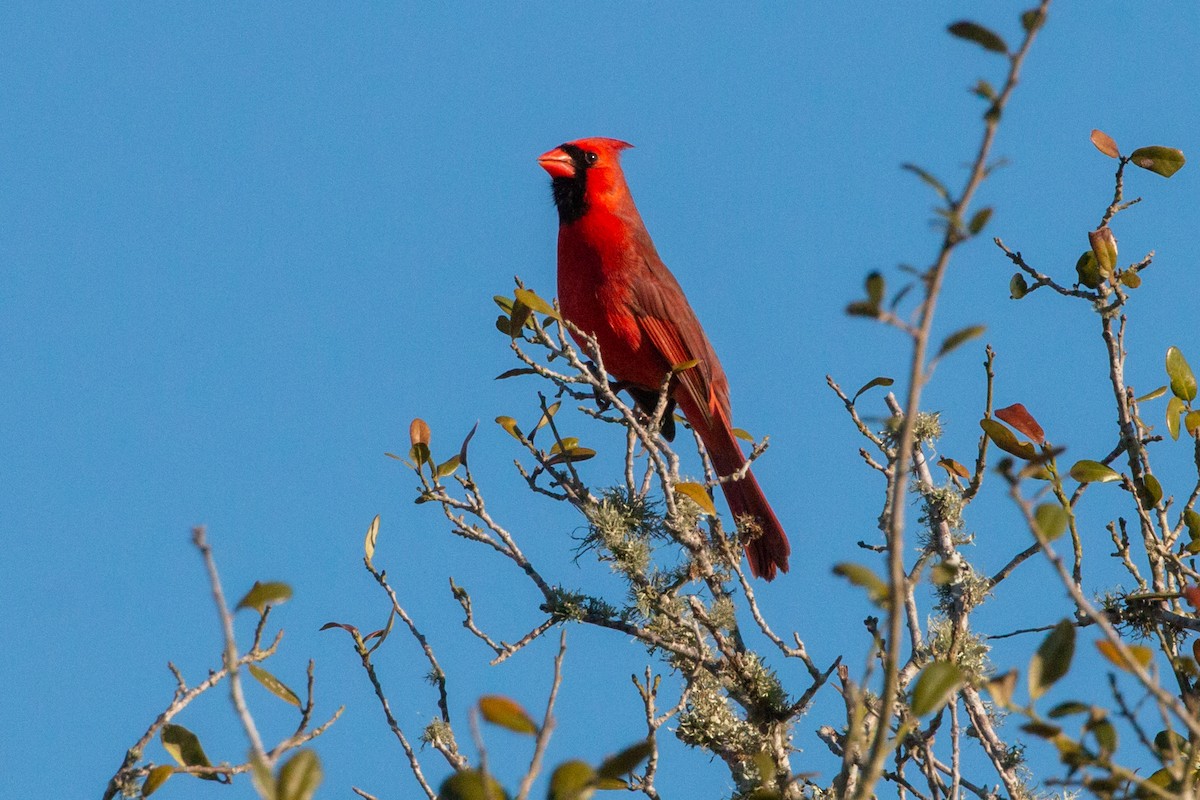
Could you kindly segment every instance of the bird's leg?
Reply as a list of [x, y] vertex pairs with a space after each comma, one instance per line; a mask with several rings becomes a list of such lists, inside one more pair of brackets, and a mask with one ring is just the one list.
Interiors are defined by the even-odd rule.
[[[653, 421], [661, 397], [659, 392], [628, 384], [616, 383], [613, 387], [614, 391], [621, 389], [626, 390], [634, 400], [636, 409], [643, 415], [645, 423]], [[659, 432], [666, 441], [670, 442], [674, 440], [676, 429], [674, 414], [676, 404], [674, 398], [668, 396], [665, 410], [659, 423]]]

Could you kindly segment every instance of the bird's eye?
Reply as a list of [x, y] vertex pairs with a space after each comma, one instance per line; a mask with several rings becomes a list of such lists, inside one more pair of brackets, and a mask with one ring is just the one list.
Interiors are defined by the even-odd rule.
[[584, 152], [584, 159], [586, 164], [590, 166], [595, 164], [599, 156], [594, 152]]

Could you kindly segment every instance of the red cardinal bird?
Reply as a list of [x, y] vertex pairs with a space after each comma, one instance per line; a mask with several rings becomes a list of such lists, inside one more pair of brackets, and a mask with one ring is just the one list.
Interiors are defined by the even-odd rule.
[[[540, 156], [539, 163], [552, 177], [553, 196], [560, 218], [558, 242], [558, 296], [564, 317], [597, 340], [606, 370], [620, 382], [632, 386], [635, 397], [654, 398], [671, 368], [694, 361], [697, 365], [679, 372], [671, 396], [701, 438], [718, 474], [725, 477], [739, 471], [747, 461], [732, 431], [728, 381], [714, 351], [675, 277], [663, 264], [637, 210], [619, 163], [620, 152], [631, 145], [614, 139], [588, 138], [564, 144]], [[745, 546], [752, 574], [771, 581], [779, 570], [787, 572], [790, 545], [783, 529], [751, 472], [741, 479], [720, 484], [735, 518], [751, 518], [761, 533]]]

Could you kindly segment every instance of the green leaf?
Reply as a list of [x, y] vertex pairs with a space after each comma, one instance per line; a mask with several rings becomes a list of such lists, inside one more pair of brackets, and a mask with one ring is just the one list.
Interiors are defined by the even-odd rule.
[[508, 333], [511, 338], [516, 338], [522, 335], [522, 331], [529, 319], [532, 313], [531, 309], [523, 303], [518, 300], [514, 303], [512, 312], [508, 322]]
[[972, 87], [971, 92], [981, 98], [990, 101], [994, 101], [997, 96], [994, 88], [990, 83], [983, 79], [979, 79], [974, 87]]
[[1062, 535], [1068, 527], [1069, 517], [1065, 509], [1059, 503], [1045, 503], [1037, 507], [1034, 514], [1035, 523], [1044, 538], [1051, 541]]
[[850, 316], [857, 316], [874, 318], [879, 316], [880, 310], [878, 306], [865, 301], [858, 301], [847, 304], [845, 313]]
[[731, 432], [738, 439], [749, 442], [754, 442], [754, 437], [749, 433], [743, 429], [739, 428], [733, 428]]
[[1089, 249], [1078, 258], [1076, 265], [1076, 270], [1079, 284], [1091, 289], [1098, 289], [1104, 279], [1094, 253]]
[[963, 344], [980, 336], [985, 332], [987, 326], [979, 325], [974, 325], [959, 330], [946, 337], [941, 346], [935, 358], [940, 358]]
[[547, 407], [540, 418], [534, 429], [534, 433], [547, 424], [557, 413], [561, 406], [561, 401], [556, 401]]
[[141, 789], [141, 796], [144, 798], [151, 795], [165, 783], [174, 773], [174, 768], [169, 765], [159, 765], [149, 770]]
[[1142, 477], [1141, 487], [1139, 493], [1139, 498], [1147, 510], [1154, 508], [1161, 500], [1163, 496], [1163, 490], [1160, 483], [1154, 475], [1150, 473], [1145, 473]]
[[1128, 269], [1120, 273], [1118, 280], [1120, 283], [1131, 289], [1136, 289], [1142, 284], [1142, 280], [1137, 272], [1132, 269]]
[[296, 694], [283, 683], [269, 672], [256, 664], [249, 664], [248, 669], [252, 676], [269, 691], [281, 699], [297, 707], [301, 707], [301, 702]]
[[1000, 36], [987, 28], [972, 21], [959, 21], [948, 26], [947, 31], [955, 37], [974, 42], [989, 51], [1004, 54], [1008, 53], [1008, 46]]
[[1197, 383], [1193, 373], [1182, 353], [1177, 347], [1172, 346], [1167, 349], [1166, 360], [1166, 370], [1170, 380], [1170, 387], [1173, 394], [1183, 401], [1190, 402], [1197, 397]]
[[551, 448], [549, 452], [555, 454], [569, 452], [579, 446], [579, 441], [578, 437], [572, 437], [568, 436], [563, 438], [560, 442], [556, 442]]
[[869, 304], [877, 309], [880, 307], [886, 290], [885, 280], [880, 272], [874, 271], [867, 276], [865, 283], [865, 288]]
[[917, 680], [912, 693], [911, 707], [914, 714], [923, 716], [939, 709], [946, 703], [949, 697], [963, 682], [963, 676], [959, 667], [949, 662], [935, 661], [924, 668]]
[[292, 597], [292, 589], [287, 583], [279, 582], [257, 582], [238, 603], [235, 609], [252, 608], [262, 614], [266, 606], [275, 606], [287, 601]]
[[1116, 729], [1108, 719], [1102, 719], [1087, 723], [1084, 728], [1093, 735], [1099, 747], [1101, 759], [1107, 759], [1116, 749], [1118, 745], [1118, 739]]
[[[180, 766], [189, 767], [198, 766], [207, 767], [211, 765], [196, 735], [185, 727], [175, 724], [168, 724], [163, 727], [160, 736], [163, 747], [168, 753]], [[217, 776], [200, 776], [206, 779], [215, 780]]]
[[[494, 378], [494, 380], [502, 380], [517, 376], [529, 374], [537, 374], [537, 370], [530, 368], [513, 368], [502, 373]], [[507, 327], [504, 332], [507, 333]]]
[[585, 762], [577, 760], [570, 760], [559, 765], [552, 774], [548, 796], [548, 800], [587, 800], [592, 797], [596, 774], [590, 765]]
[[1022, 731], [1044, 739], [1052, 739], [1059, 735], [1062, 731], [1061, 727], [1045, 722], [1037, 720], [1033, 720], [1024, 724], [1020, 728]]
[[1183, 421], [1183, 425], [1185, 429], [1190, 435], [1195, 436], [1200, 432], [1200, 410], [1194, 410], [1186, 414]]
[[833, 567], [833, 574], [846, 578], [853, 584], [867, 589], [869, 599], [875, 604], [881, 606], [888, 596], [888, 585], [882, 580], [868, 567], [854, 563], [840, 563]]
[[364, 544], [365, 560], [368, 567], [372, 566], [372, 562], [375, 551], [380, 522], [380, 515], [377, 514], [372, 521], [366, 534]]
[[1024, 276], [1020, 273], [1015, 273], [1010, 280], [1009, 289], [1010, 287], [1010, 299], [1019, 300], [1028, 294], [1029, 290], [1028, 284]]
[[517, 733], [533, 735], [538, 732], [538, 726], [524, 709], [517, 703], [509, 698], [498, 695], [489, 695], [481, 698], [478, 703], [479, 710], [484, 719], [491, 723]]
[[637, 743], [605, 759], [596, 771], [597, 775], [602, 778], [618, 778], [631, 773], [644, 761], [650, 756], [654, 749], [652, 741], [646, 740]]
[[1043, 24], [1046, 16], [1040, 8], [1034, 8], [1021, 13], [1021, 19], [1022, 27], [1027, 32], [1032, 32], [1040, 28]]
[[864, 384], [854, 395], [851, 402], [853, 402], [866, 391], [878, 386], [888, 387], [894, 384], [894, 379], [883, 376], [879, 376]]
[[419, 470], [423, 464], [429, 463], [432, 467], [432, 456], [428, 445], [422, 442], [418, 442], [410, 448], [409, 456], [415, 469]]
[[1118, 251], [1116, 238], [1109, 227], [1104, 226], [1087, 234], [1100, 274], [1106, 278], [1111, 277], [1116, 267], [1118, 256]]
[[1041, 697], [1048, 688], [1068, 672], [1075, 648], [1075, 629], [1070, 620], [1064, 619], [1057, 624], [1040, 646], [1030, 661], [1028, 679], [1030, 697], [1035, 700]]
[[1111, 468], [1099, 461], [1085, 459], [1076, 462], [1070, 469], [1070, 476], [1081, 483], [1106, 483], [1120, 480], [1120, 474]]
[[1047, 713], [1048, 717], [1057, 719], [1067, 716], [1081, 714], [1090, 712], [1091, 707], [1077, 701], [1067, 701], [1057, 705]]
[[1168, 178], [1177, 172], [1186, 162], [1184, 155], [1179, 149], [1158, 146], [1149, 146], [1136, 149], [1130, 156], [1130, 160], [1134, 165]]
[[1183, 513], [1183, 520], [1189, 534], [1190, 539], [1195, 540], [1200, 540], [1200, 514], [1191, 508], [1186, 508]]
[[323, 776], [318, 756], [312, 750], [304, 749], [297, 752], [280, 768], [276, 786], [276, 800], [311, 800], [322, 780]]
[[712, 499], [709, 495], [705, 487], [700, 484], [692, 482], [682, 482], [675, 484], [674, 489], [677, 493], [681, 494], [693, 502], [700, 508], [702, 512], [710, 516], [716, 516], [716, 510]]
[[522, 437], [516, 421], [514, 418], [507, 416], [499, 416], [495, 418], [496, 423], [498, 424], [514, 438], [520, 441]]
[[904, 170], [911, 172], [917, 175], [921, 180], [934, 189], [937, 194], [943, 199], [949, 201], [950, 197], [949, 192], [943, 184], [933, 175], [915, 164], [907, 163], [901, 165]]
[[980, 420], [980, 425], [991, 441], [1004, 451], [1023, 459], [1030, 460], [1036, 457], [1036, 450], [1032, 444], [1019, 441], [1009, 429], [993, 419], [985, 418]]
[[1136, 398], [1135, 402], [1140, 403], [1148, 402], [1148, 401], [1156, 399], [1166, 394], [1168, 387], [1166, 386], [1160, 386], [1154, 390], [1140, 397]]
[[[473, 770], [465, 770], [454, 773], [442, 783], [437, 796], [437, 800], [507, 800], [508, 796], [496, 779], [490, 775], [484, 777], [480, 772]], [[578, 800], [583, 800], [581, 795]]]
[[596, 451], [589, 448], [576, 446], [553, 455], [545, 462], [551, 466], [565, 463], [575, 463], [587, 460], [596, 456]]
[[1097, 129], [1093, 129], [1091, 133], [1090, 138], [1094, 146], [1103, 154], [1111, 158], [1120, 158], [1119, 149], [1115, 141], [1107, 134]]
[[559, 319], [559, 315], [552, 305], [543, 299], [531, 290], [520, 288], [515, 289], [515, 297], [518, 302], [524, 305], [533, 311], [551, 317], [555, 319]]
[[457, 470], [460, 465], [460, 457], [456, 455], [436, 467], [435, 475], [438, 479], [450, 476]]
[[993, 213], [993, 209], [989, 207], [982, 209], [974, 214], [968, 224], [968, 231], [973, 235], [980, 233], [990, 220]]
[[1168, 432], [1173, 440], [1178, 440], [1180, 431], [1181, 417], [1185, 409], [1184, 402], [1176, 396], [1172, 396], [1167, 403], [1165, 414]]
[[504, 313], [507, 316], [511, 315], [514, 305], [514, 300], [505, 296], [497, 295], [492, 297], [496, 304]]

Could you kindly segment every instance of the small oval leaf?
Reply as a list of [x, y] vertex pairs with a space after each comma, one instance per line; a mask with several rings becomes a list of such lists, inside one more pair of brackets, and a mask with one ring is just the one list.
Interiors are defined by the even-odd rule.
[[912, 693], [911, 709], [915, 715], [923, 716], [939, 709], [946, 703], [951, 693], [961, 685], [963, 678], [960, 668], [953, 663], [942, 661], [935, 661], [924, 668], [917, 680]]
[[286, 702], [299, 708], [302, 704], [297, 695], [283, 683], [268, 671], [255, 664], [249, 664], [248, 669], [252, 676], [270, 692]]
[[1076, 271], [1079, 284], [1091, 289], [1098, 289], [1104, 279], [1102, 275], [1094, 253], [1089, 249], [1078, 258], [1076, 265]]
[[1029, 286], [1024, 276], [1020, 273], [1015, 273], [1010, 280], [1009, 288], [1010, 290], [1010, 299], [1019, 300], [1026, 296], [1029, 291]]
[[[184, 767], [199, 766], [207, 767], [211, 765], [196, 735], [188, 729], [180, 725], [174, 724], [168, 724], [163, 727], [160, 736], [161, 742], [164, 748], [179, 765]], [[216, 776], [203, 776], [212, 778]]]
[[945, 469], [950, 474], [965, 479], [970, 479], [970, 471], [962, 464], [953, 459], [942, 457], [937, 463]]
[[881, 605], [886, 600], [888, 593], [888, 585], [882, 580], [868, 567], [853, 563], [841, 563], [833, 566], [833, 573], [845, 578], [855, 585], [862, 587], [867, 590], [869, 599], [876, 605]]
[[548, 800], [586, 800], [592, 796], [596, 774], [590, 765], [585, 762], [577, 760], [570, 760], [559, 765], [552, 774], [548, 796]]
[[1023, 459], [1030, 460], [1036, 456], [1036, 450], [1032, 444], [1019, 441], [1016, 437], [1008, 428], [992, 419], [985, 418], [980, 420], [980, 425], [991, 441], [1004, 451]]
[[430, 444], [431, 431], [427, 423], [423, 420], [419, 418], [414, 418], [410, 424], [409, 432], [411, 445], [423, 444], [427, 446]]
[[646, 740], [637, 743], [605, 759], [596, 771], [597, 775], [602, 778], [619, 778], [632, 772], [644, 761], [650, 756], [654, 749], [652, 741]]
[[1148, 393], [1137, 398], [1135, 402], [1140, 403], [1151, 401], [1166, 394], [1168, 387], [1163, 385]]
[[1048, 688], [1067, 673], [1074, 654], [1075, 644], [1075, 629], [1070, 620], [1064, 619], [1057, 624], [1040, 646], [1030, 661], [1028, 680], [1030, 697], [1035, 700], [1041, 697]]
[[948, 26], [947, 30], [953, 36], [976, 43], [988, 51], [1004, 54], [1008, 53], [1008, 46], [1000, 36], [989, 29], [972, 21], [959, 21]]
[[987, 326], [979, 325], [974, 325], [959, 330], [946, 337], [941, 346], [935, 358], [940, 358], [963, 344], [980, 336], [985, 332]]
[[1059, 503], [1045, 503], [1035, 508], [1034, 519], [1038, 529], [1044, 538], [1049, 541], [1056, 539], [1066, 531], [1069, 521], [1069, 516], [1064, 508]]
[[538, 732], [538, 726], [524, 709], [517, 703], [509, 698], [498, 695], [489, 695], [481, 698], [478, 703], [479, 710], [484, 719], [491, 723], [517, 733], [534, 735]]
[[507, 416], [499, 416], [494, 419], [500, 426], [512, 436], [519, 441], [522, 437], [516, 421], [514, 418]]
[[375, 551], [380, 522], [380, 515], [377, 514], [370, 524], [364, 540], [364, 545], [365, 559], [368, 566], [372, 566], [372, 562]]
[[[1124, 671], [1131, 672], [1131, 668], [1122, 656], [1119, 648], [1107, 639], [1103, 639], [1096, 642], [1097, 649], [1106, 659]], [[1142, 668], [1147, 667], [1153, 659], [1153, 653], [1148, 647], [1141, 645], [1125, 645], [1130, 655]]]
[[1190, 402], [1196, 398], [1197, 392], [1197, 383], [1193, 373], [1182, 353], [1177, 347], [1172, 346], [1167, 349], [1166, 360], [1166, 369], [1170, 382], [1170, 387], [1173, 394], [1181, 400]]
[[1120, 480], [1120, 474], [1108, 466], [1098, 461], [1085, 459], [1076, 462], [1070, 469], [1070, 476], [1081, 483], [1106, 483]]
[[1039, 445], [1044, 443], [1044, 431], [1035, 419], [1022, 404], [1018, 403], [996, 410], [994, 416], [1029, 438], [1032, 443]]
[[878, 376], [865, 384], [853, 395], [852, 402], [854, 401], [865, 392], [878, 386], [888, 387], [894, 385], [894, 379], [884, 376]]
[[704, 486], [693, 482], [683, 482], [675, 484], [674, 488], [676, 492], [686, 497], [698, 506], [702, 512], [710, 516], [716, 516], [716, 510], [713, 501]]
[[1136, 149], [1130, 156], [1130, 161], [1137, 166], [1168, 178], [1177, 172], [1186, 162], [1184, 155], [1180, 150], [1161, 146], [1149, 146]]
[[559, 315], [552, 305], [543, 299], [531, 290], [522, 288], [515, 289], [515, 297], [517, 301], [532, 310], [555, 319], [559, 319]]
[[[507, 800], [508, 795], [496, 779], [490, 775], [485, 776], [478, 771], [469, 769], [456, 772], [447, 778], [439, 789], [437, 800]], [[583, 800], [577, 796], [565, 796], [577, 800]]]
[[297, 752], [280, 768], [276, 785], [276, 800], [311, 800], [320, 784], [323, 777], [319, 759], [314, 751], [305, 749]]
[[979, 234], [988, 223], [993, 213], [993, 209], [989, 207], [980, 210], [973, 215], [968, 225], [969, 232], [973, 235]]
[[1097, 129], [1093, 129], [1090, 138], [1096, 149], [1105, 155], [1114, 158], [1119, 158], [1120, 154], [1119, 149], [1115, 141], [1107, 134]]
[[1181, 417], [1185, 409], [1184, 402], [1176, 396], [1172, 396], [1169, 400], [1166, 407], [1165, 415], [1168, 432], [1173, 440], [1178, 440], [1180, 431]]
[[287, 583], [279, 582], [257, 582], [238, 603], [235, 610], [239, 610], [243, 608], [252, 608], [262, 614], [266, 606], [275, 606], [287, 601], [292, 597], [292, 589]]
[[159, 765], [149, 770], [141, 789], [141, 795], [143, 798], [151, 796], [158, 789], [174, 774], [175, 770], [171, 765]]
[[1105, 277], [1111, 277], [1116, 267], [1118, 256], [1118, 251], [1116, 238], [1109, 227], [1105, 226], [1087, 234], [1100, 274]]

